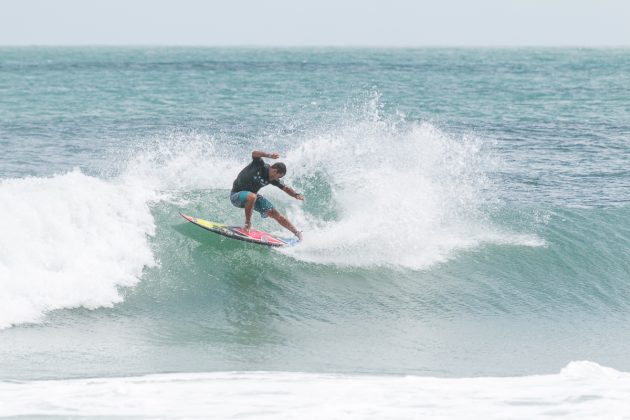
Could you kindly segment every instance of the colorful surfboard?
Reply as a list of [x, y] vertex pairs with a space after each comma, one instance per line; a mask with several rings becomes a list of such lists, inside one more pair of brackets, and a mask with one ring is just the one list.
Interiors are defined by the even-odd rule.
[[258, 244], [276, 247], [289, 246], [296, 245], [300, 241], [296, 238], [286, 238], [280, 237], [258, 230], [250, 230], [249, 232], [245, 232], [242, 227], [234, 226], [229, 226], [224, 224], [208, 221], [180, 213], [183, 218], [196, 225], [211, 232], [234, 239]]

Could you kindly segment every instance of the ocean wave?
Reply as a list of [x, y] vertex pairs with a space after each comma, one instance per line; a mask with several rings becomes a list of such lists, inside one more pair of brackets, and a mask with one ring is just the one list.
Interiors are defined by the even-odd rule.
[[[572, 220], [564, 224], [547, 210], [534, 209], [531, 215], [502, 216], [511, 206], [502, 200], [501, 189], [505, 187], [489, 176], [498, 165], [490, 143], [476, 136], [452, 136], [430, 124], [380, 118], [373, 103], [361, 118], [351, 118], [332, 127], [321, 127], [299, 137], [270, 139], [266, 146], [280, 151], [289, 169], [286, 182], [304, 193], [307, 201], [301, 204], [270, 186], [262, 191], [305, 232], [306, 239], [300, 246], [280, 251], [292, 259], [299, 272], [305, 264], [353, 269], [433, 270], [437, 265], [463, 257], [472, 264], [480, 264], [473, 254], [490, 246], [521, 248], [551, 248], [548, 254], [557, 256], [544, 271], [554, 270], [560, 257], [563, 264], [580, 264], [582, 254], [590, 252], [584, 239], [605, 231], [615, 235], [606, 218], [594, 220], [601, 227], [592, 227], [565, 242], [562, 237], [574, 228]], [[242, 222], [243, 212], [233, 207], [226, 198], [233, 178], [248, 160], [252, 148], [264, 148], [259, 144], [238, 146], [212, 136], [189, 133], [174, 133], [136, 145], [124, 158], [113, 160], [119, 172], [107, 178], [89, 176], [78, 170], [45, 178], [4, 179], [0, 185], [0, 221], [2, 229], [0, 266], [2, 298], [0, 328], [28, 322], [40, 322], [50, 310], [79, 307], [93, 308], [110, 307], [123, 299], [120, 288], [134, 286], [141, 280], [145, 267], [154, 266], [160, 255], [188, 253], [172, 237], [179, 234], [173, 227], [186, 223], [176, 214], [183, 209], [197, 216], [237, 225]], [[255, 217], [255, 227], [286, 234], [275, 222]], [[611, 244], [610, 266], [618, 268], [615, 246]], [[576, 251], [556, 249], [555, 244], [573, 244]], [[561, 217], [589, 218], [575, 211]], [[158, 239], [152, 237], [157, 230], [165, 233]], [[231, 265], [218, 259], [214, 266]], [[532, 262], [534, 270], [540, 271], [539, 263]], [[614, 228], [623, 227], [623, 216]], [[485, 268], [477, 266], [474, 272], [484, 272]], [[601, 210], [585, 209], [586, 214]], [[167, 272], [180, 269], [168, 266]]]

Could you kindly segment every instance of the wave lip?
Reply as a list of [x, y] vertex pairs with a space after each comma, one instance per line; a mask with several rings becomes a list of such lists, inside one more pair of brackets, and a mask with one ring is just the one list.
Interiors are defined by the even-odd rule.
[[71, 172], [47, 178], [6, 179], [0, 182], [0, 252], [0, 329], [23, 323], [40, 322], [45, 313], [54, 309], [84, 307], [90, 309], [110, 306], [122, 300], [118, 287], [136, 285], [144, 267], [155, 264], [147, 236], [154, 233], [155, 225], [146, 202], [154, 198], [152, 192], [123, 182], [107, 181], [88, 176], [76, 170]]
[[621, 418], [630, 412], [630, 374], [605, 367], [589, 361], [570, 362], [559, 374], [516, 377], [441, 378], [411, 376], [387, 376], [273, 372], [236, 372], [160, 374], [138, 377], [12, 382], [0, 382], [0, 406], [4, 415], [11, 416], [53, 415], [58, 416], [156, 417], [165, 418], [197, 417], [236, 418], [247, 416], [258, 418], [347, 418], [351, 419], [414, 418], [418, 417], [472, 419], [481, 418], [494, 419], [569, 418], [574, 419]]

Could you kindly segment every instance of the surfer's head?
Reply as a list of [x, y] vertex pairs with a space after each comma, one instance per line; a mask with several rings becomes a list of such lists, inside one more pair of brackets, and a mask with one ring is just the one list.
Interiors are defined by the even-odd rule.
[[277, 180], [283, 177], [286, 173], [286, 166], [285, 164], [281, 162], [277, 162], [277, 163], [272, 164], [269, 170], [269, 180], [272, 181]]

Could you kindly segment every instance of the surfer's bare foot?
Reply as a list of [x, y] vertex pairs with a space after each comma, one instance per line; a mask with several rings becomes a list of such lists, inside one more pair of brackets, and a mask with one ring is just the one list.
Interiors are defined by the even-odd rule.
[[299, 239], [297, 240], [302, 241], [303, 237], [302, 233], [303, 232], [299, 231], [295, 233], [295, 236]]
[[248, 233], [250, 232], [251, 228], [251, 223], [245, 223], [244, 228], [243, 226], [243, 231], [247, 232]]

